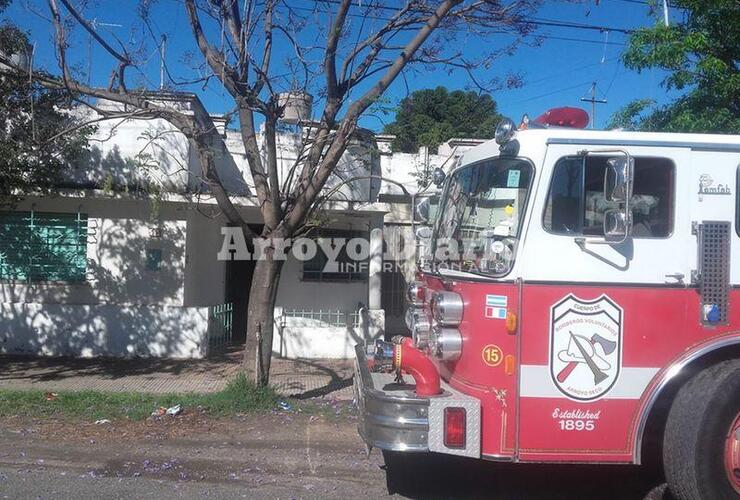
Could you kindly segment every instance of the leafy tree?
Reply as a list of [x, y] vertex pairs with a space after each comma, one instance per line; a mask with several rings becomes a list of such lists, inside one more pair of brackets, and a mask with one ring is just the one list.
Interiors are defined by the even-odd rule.
[[641, 115], [652, 106], [656, 103], [653, 99], [645, 98], [643, 99], [637, 99], [632, 101], [614, 113], [606, 127], [608, 129], [616, 129], [637, 130], [641, 128], [641, 122], [645, 119]]
[[[79, 121], [70, 111], [73, 98], [66, 90], [45, 88], [35, 79], [10, 71], [5, 71], [0, 67], [0, 121], [0, 156], [3, 162], [0, 171], [0, 203], [11, 203], [17, 201], [20, 193], [41, 189], [48, 189], [55, 185], [63, 172], [87, 149], [87, 137], [93, 131], [91, 126], [78, 127]], [[0, 53], [17, 54], [29, 50], [26, 34], [13, 25], [0, 25]], [[0, 13], [7, 7], [8, 1], [0, 0]]]
[[433, 148], [453, 137], [478, 138], [492, 138], [496, 125], [501, 118], [498, 112], [496, 103], [490, 95], [460, 90], [449, 91], [444, 87], [440, 86], [434, 89], [418, 90], [401, 100], [394, 122], [385, 126], [384, 133], [397, 135], [392, 145], [395, 151], [416, 152], [421, 145]]
[[671, 73], [663, 82], [665, 88], [671, 90], [686, 90], [685, 94], [674, 102], [649, 112], [645, 100], [632, 103], [618, 113], [614, 118], [613, 125], [627, 125], [643, 130], [682, 132], [715, 132], [738, 133], [740, 129], [740, 73], [737, 68], [740, 55], [740, 11], [736, 0], [675, 0], [671, 3], [674, 9], [683, 9], [683, 21], [666, 26], [660, 20], [654, 27], [639, 30], [631, 35], [623, 60], [627, 67], [639, 71], [650, 68], [660, 68]]

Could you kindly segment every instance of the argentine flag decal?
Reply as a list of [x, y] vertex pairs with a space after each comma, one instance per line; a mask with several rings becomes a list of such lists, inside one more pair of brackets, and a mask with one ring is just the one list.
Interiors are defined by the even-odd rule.
[[499, 307], [507, 307], [507, 296], [497, 295], [486, 295], [486, 306]]
[[486, 295], [485, 317], [492, 319], [506, 319], [507, 296], [497, 295]]

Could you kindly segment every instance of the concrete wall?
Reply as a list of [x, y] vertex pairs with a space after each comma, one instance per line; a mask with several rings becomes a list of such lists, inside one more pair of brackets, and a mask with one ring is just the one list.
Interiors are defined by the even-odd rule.
[[90, 151], [74, 166], [68, 181], [85, 186], [102, 186], [106, 185], [121, 189], [125, 186], [145, 186], [149, 183], [169, 191], [182, 192], [187, 188], [192, 165], [190, 143], [168, 122], [161, 119], [149, 120], [118, 119], [100, 122], [90, 144]]
[[193, 210], [189, 210], [187, 214], [186, 256], [184, 276], [184, 289], [183, 306], [210, 306], [225, 303], [226, 262], [217, 260], [217, 255], [222, 245], [221, 227], [226, 225], [225, 219], [221, 217], [210, 219]]
[[[357, 343], [371, 345], [377, 338], [383, 338], [383, 332], [384, 318], [382, 310], [370, 312], [365, 311], [360, 314], [359, 323], [355, 323], [349, 313], [346, 316], [347, 325], [339, 326], [315, 319], [288, 317], [283, 317], [283, 308], [278, 306], [275, 311], [275, 325], [273, 341], [273, 354], [285, 358], [293, 359], [300, 358], [326, 358], [341, 359], [352, 358], [354, 354], [354, 347]], [[324, 310], [328, 309], [328, 305], [324, 305]]]
[[[28, 199], [17, 206], [17, 210], [24, 211], [77, 213], [79, 211], [88, 215], [87, 280], [83, 283], [46, 283], [0, 282], [0, 302], [58, 303], [73, 304], [96, 304], [101, 303], [182, 305], [184, 294], [183, 278], [185, 270], [186, 252], [185, 237], [187, 224], [185, 208], [170, 204], [164, 204], [156, 210], [159, 215], [153, 216], [151, 202], [144, 200], [119, 200], [95, 198], [58, 198]], [[161, 266], [159, 270], [148, 270], [146, 264], [147, 248], [162, 250]]]
[[[426, 189], [418, 184], [425, 170], [430, 174], [437, 166], [448, 172], [455, 166], [464, 152], [483, 142], [482, 140], [468, 139], [451, 139], [439, 146], [436, 154], [429, 152], [428, 148], [422, 147], [415, 153], [393, 152], [390, 146], [395, 136], [389, 135], [378, 135], [376, 138], [380, 155], [380, 166], [383, 178], [393, 180], [404, 185], [408, 192], [413, 193], [421, 191], [432, 192], [437, 189], [433, 186]], [[388, 194], [402, 194], [400, 188], [393, 183], [387, 182], [381, 187], [381, 193]]]
[[[68, 183], [84, 186], [112, 186], [118, 191], [129, 185], [131, 189], [156, 189], [172, 192], [201, 192], [207, 190], [202, 181], [200, 164], [194, 146], [172, 125], [163, 119], [145, 120], [127, 118], [101, 121], [91, 143], [91, 151], [72, 170], [67, 179]], [[381, 176], [380, 159], [374, 136], [365, 132], [351, 142], [325, 187], [327, 191], [342, 184], [333, 198], [354, 201], [375, 201], [382, 184], [379, 179], [365, 179], [343, 184], [346, 179], [371, 175]], [[223, 139], [212, 147], [219, 178], [228, 192], [235, 195], [248, 196], [254, 194], [254, 184], [244, 152], [244, 147], [239, 131], [225, 129], [223, 121], [215, 117], [214, 121]], [[278, 135], [278, 166], [281, 183], [291, 177], [297, 181], [298, 173], [291, 174], [298, 157], [305, 154], [302, 150], [303, 130], [286, 126]], [[102, 101], [100, 107], [121, 111], [119, 104]], [[182, 102], [183, 112], [194, 113], [198, 106]], [[264, 135], [258, 132], [258, 141], [265, 157]]]
[[330, 326], [317, 320], [298, 318], [288, 318], [281, 320], [281, 311], [279, 307], [276, 311], [273, 344], [273, 353], [278, 356], [291, 359], [302, 358], [330, 358], [339, 359], [352, 357], [354, 353], [354, 346], [362, 337], [359, 328]]
[[57, 356], [92, 357], [96, 356], [201, 358], [207, 354], [208, 309], [161, 306], [78, 305], [30, 303], [16, 304], [0, 303], [0, 353]]
[[363, 281], [350, 282], [330, 281], [325, 282], [315, 281], [305, 281], [301, 279], [301, 263], [291, 257], [286, 262], [283, 268], [277, 298], [277, 304], [286, 309], [330, 309], [356, 312], [360, 303], [367, 305], [368, 297], [367, 282]]
[[[367, 308], [370, 302], [368, 281], [345, 282], [339, 281], [305, 281], [301, 279], [301, 262], [291, 257], [286, 262], [283, 269], [277, 297], [277, 306], [275, 312], [275, 336], [273, 340], [273, 352], [279, 356], [291, 358], [345, 358], [353, 356], [353, 349], [355, 344], [369, 341], [383, 334], [383, 322], [377, 311], [372, 311], [374, 315], [372, 325], [354, 325], [352, 314], [358, 312], [361, 307]], [[325, 313], [338, 311], [342, 313], [344, 324], [337, 326], [332, 321], [297, 317], [283, 317], [283, 312], [289, 313], [295, 310], [299, 312], [306, 311], [308, 315], [321, 311]], [[332, 226], [338, 229], [352, 229], [369, 233], [369, 228], [373, 225], [379, 225], [380, 221], [364, 220], [360, 219], [350, 227], [346, 224]]]
[[[185, 354], [183, 343], [193, 334], [198, 342], [200, 325], [185, 312], [225, 303], [226, 263], [216, 258], [222, 244], [221, 226], [226, 222], [221, 218], [210, 219], [188, 204], [165, 202], [154, 212], [149, 200], [58, 197], [26, 200], [16, 208], [21, 211], [84, 213], [88, 215], [90, 237], [87, 250], [88, 278], [84, 283], [42, 283], [0, 282], [0, 301], [6, 309], [0, 321], [0, 330], [5, 331], [4, 352], [83, 356], [104, 355], [116, 356], [139, 355], [195, 356], [194, 351]], [[350, 315], [368, 303], [368, 282], [322, 282], [301, 280], [301, 263], [291, 257], [284, 266], [277, 301], [279, 318], [284, 310], [340, 310], [349, 321]], [[292, 318], [280, 333], [290, 342], [275, 350], [291, 357], [344, 357], [356, 342], [366, 340], [355, 328], [336, 328], [323, 324], [308, 324]], [[334, 227], [367, 231], [371, 225], [367, 215], [334, 215]], [[147, 269], [146, 249], [160, 249], [162, 254], [161, 268], [155, 271]], [[141, 338], [136, 340], [135, 330], [127, 330], [129, 324], [141, 329]], [[161, 351], [152, 347], [159, 339], [163, 342]]]

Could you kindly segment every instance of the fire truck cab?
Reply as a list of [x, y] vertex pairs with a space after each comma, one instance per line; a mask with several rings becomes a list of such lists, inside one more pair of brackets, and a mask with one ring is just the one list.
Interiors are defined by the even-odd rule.
[[360, 415], [359, 433], [369, 447], [406, 452], [433, 452], [502, 461], [641, 464], [649, 450], [661, 451], [668, 484], [678, 498], [738, 498], [740, 485], [740, 136], [593, 131], [559, 128], [518, 130], [510, 119], [498, 126], [495, 139], [468, 151], [445, 180], [426, 255], [421, 258], [416, 281], [409, 285], [407, 323], [413, 335], [356, 348], [355, 386]]

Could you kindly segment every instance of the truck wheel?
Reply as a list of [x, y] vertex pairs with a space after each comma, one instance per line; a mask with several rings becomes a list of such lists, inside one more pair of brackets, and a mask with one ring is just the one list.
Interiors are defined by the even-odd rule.
[[664, 436], [663, 460], [667, 482], [673, 494], [680, 500], [712, 500], [740, 498], [740, 360], [730, 360], [718, 364], [699, 373], [680, 389], [669, 412]]
[[430, 477], [435, 477], [432, 473], [434, 466], [434, 457], [427, 453], [417, 453], [390, 451], [382, 451], [386, 476], [386, 484], [389, 494], [399, 494], [405, 496], [416, 496], [426, 494], [431, 482]]

